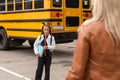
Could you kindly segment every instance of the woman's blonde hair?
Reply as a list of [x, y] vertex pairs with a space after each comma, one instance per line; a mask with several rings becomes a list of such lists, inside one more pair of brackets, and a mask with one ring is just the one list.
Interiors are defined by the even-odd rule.
[[87, 21], [86, 20], [84, 24], [88, 24], [92, 22], [93, 21], [104, 21], [105, 23], [106, 32], [107, 31], [109, 33], [110, 37], [111, 35], [117, 45], [119, 45], [120, 43], [120, 0], [94, 0], [93, 9], [93, 18]]

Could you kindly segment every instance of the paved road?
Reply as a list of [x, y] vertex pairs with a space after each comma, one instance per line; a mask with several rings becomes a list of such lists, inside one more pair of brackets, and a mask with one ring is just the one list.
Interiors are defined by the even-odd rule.
[[[8, 51], [0, 51], [0, 80], [34, 80], [35, 73], [37, 64], [37, 57], [35, 56], [32, 47], [31, 49], [26, 41], [24, 44], [24, 46], [15, 48]], [[75, 46], [76, 41], [75, 41], [71, 43], [61, 44], [57, 45], [57, 47], [53, 55], [53, 58], [51, 68], [51, 80], [64, 80], [69, 68], [71, 64], [73, 53]], [[44, 75], [43, 73], [43, 77], [44, 79]], [[28, 79], [25, 79], [26, 78]]]

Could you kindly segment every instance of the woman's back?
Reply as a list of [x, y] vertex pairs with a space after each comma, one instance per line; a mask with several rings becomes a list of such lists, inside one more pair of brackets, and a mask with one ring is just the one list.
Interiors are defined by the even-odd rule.
[[74, 54], [72, 65], [70, 69], [67, 77], [66, 80], [120, 80], [120, 4], [120, 0], [94, 0], [93, 9], [93, 16], [90, 20], [86, 20], [80, 28], [80, 33], [79, 31], [78, 39], [76, 47]]
[[[116, 46], [112, 37], [112, 36], [109, 35], [105, 28], [104, 22], [100, 21], [98, 22], [94, 22], [91, 24], [84, 26], [82, 30], [84, 30], [80, 32], [80, 35], [84, 35], [88, 41], [90, 46], [90, 52], [88, 62], [86, 76], [87, 74], [86, 80], [120, 80], [120, 46]], [[79, 43], [79, 40], [78, 41]]]

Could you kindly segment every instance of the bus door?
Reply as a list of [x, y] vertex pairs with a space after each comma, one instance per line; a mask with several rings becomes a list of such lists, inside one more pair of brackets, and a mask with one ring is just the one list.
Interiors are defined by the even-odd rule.
[[82, 13], [81, 15], [82, 9], [82, 5], [80, 5], [81, 1], [82, 0], [51, 0], [53, 1], [53, 5], [52, 9], [54, 9], [54, 11], [52, 11], [52, 19], [56, 20], [53, 22], [52, 23], [52, 31], [54, 34], [55, 38], [58, 43], [60, 42], [61, 43], [66, 42], [70, 42], [77, 38], [77, 34], [76, 32], [78, 28], [78, 27], [81, 23], [81, 21]]
[[54, 19], [54, 22], [52, 22], [52, 32], [57, 33], [59, 33], [64, 32], [63, 19], [63, 0], [51, 0], [52, 2], [52, 13], [50, 14], [52, 14], [51, 18]]
[[64, 21], [65, 31], [68, 32], [76, 32], [79, 26], [80, 24], [81, 26], [82, 13], [81, 15], [82, 9], [81, 0], [63, 0], [65, 4], [63, 6], [63, 13]]

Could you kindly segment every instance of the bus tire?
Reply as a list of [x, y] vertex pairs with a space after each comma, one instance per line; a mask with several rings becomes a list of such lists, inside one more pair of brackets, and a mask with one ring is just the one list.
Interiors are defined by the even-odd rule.
[[0, 29], [0, 50], [7, 50], [9, 47], [9, 38], [8, 40], [7, 35], [4, 29]]
[[30, 46], [33, 47], [34, 43], [34, 40], [28, 40]]

